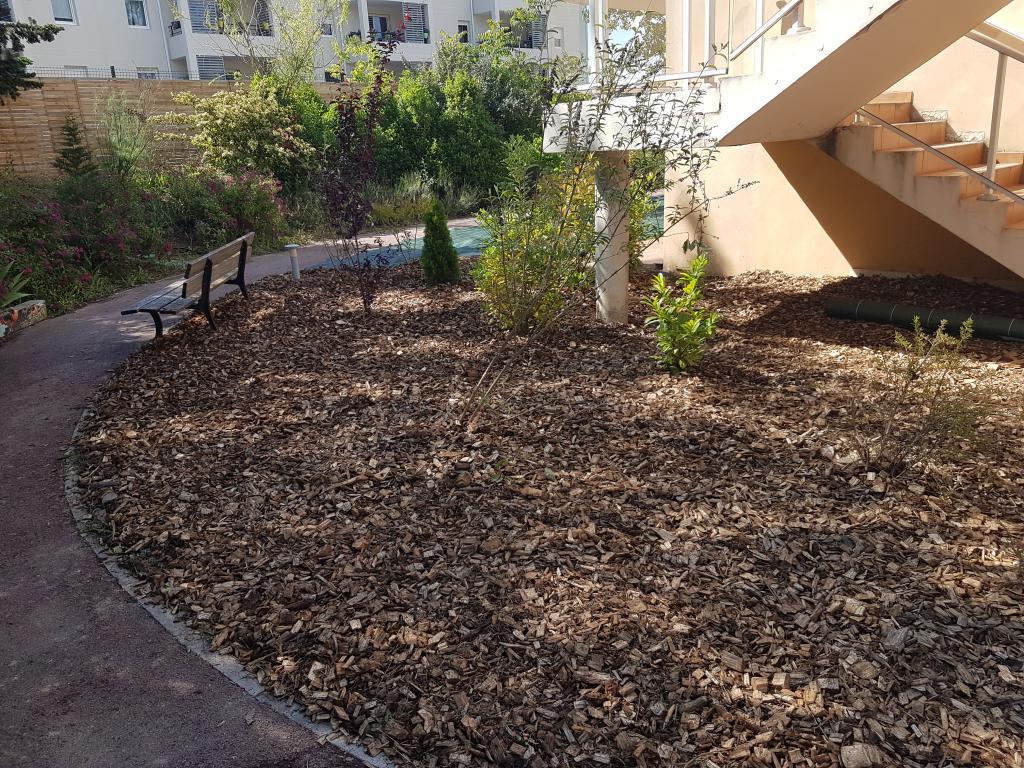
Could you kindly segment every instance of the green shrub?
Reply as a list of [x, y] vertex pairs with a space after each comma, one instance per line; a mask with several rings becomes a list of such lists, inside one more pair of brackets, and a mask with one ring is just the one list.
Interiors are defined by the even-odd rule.
[[707, 256], [702, 253], [695, 258], [688, 269], [676, 281], [677, 292], [669, 286], [663, 274], [656, 275], [652, 281], [653, 293], [643, 301], [651, 312], [645, 321], [645, 325], [654, 326], [659, 350], [655, 358], [666, 370], [675, 373], [698, 365], [703, 357], [706, 343], [715, 333], [718, 317], [717, 313], [706, 310], [698, 306], [702, 298], [702, 286], [708, 262]]
[[557, 168], [558, 159], [545, 158], [538, 142], [512, 141], [506, 160], [510, 181], [499, 186], [497, 210], [479, 212], [479, 220], [489, 236], [473, 274], [478, 288], [483, 292], [489, 313], [501, 327], [522, 335], [547, 327], [563, 308], [567, 293], [579, 287], [589, 277], [595, 249], [593, 176], [584, 169], [580, 170], [581, 183], [571, 183], [578, 174]]
[[435, 199], [426, 215], [423, 248], [420, 261], [427, 284], [456, 283], [460, 280], [460, 269], [458, 256], [452, 240], [443, 205], [440, 200]]
[[239, 88], [204, 97], [189, 93], [174, 94], [177, 103], [194, 108], [191, 113], [168, 113], [153, 119], [163, 124], [183, 126], [184, 131], [180, 133], [163, 132], [157, 138], [189, 142], [202, 152], [203, 164], [229, 174], [238, 174], [252, 171], [278, 179], [287, 198], [307, 187], [315, 150], [302, 136], [302, 126], [293, 119], [292, 111], [279, 102], [276, 89], [271, 81], [257, 79], [247, 88]]

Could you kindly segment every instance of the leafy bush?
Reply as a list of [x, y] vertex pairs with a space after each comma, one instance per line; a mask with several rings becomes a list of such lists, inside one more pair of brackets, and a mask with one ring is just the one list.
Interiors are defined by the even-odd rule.
[[27, 285], [31, 270], [17, 267], [13, 262], [0, 261], [0, 311], [14, 305], [31, 295], [28, 291], [23, 290]]
[[128, 262], [142, 255], [151, 255], [163, 250], [164, 240], [158, 219], [157, 202], [153, 195], [133, 183], [103, 172], [68, 178], [60, 180], [55, 190], [55, 199], [59, 206], [58, 217], [55, 222], [66, 245], [78, 251], [81, 265], [90, 272], [102, 269], [117, 271], [130, 266]]
[[205, 252], [251, 231], [256, 232], [256, 245], [261, 249], [272, 249], [280, 245], [286, 229], [283, 205], [279, 198], [279, 185], [274, 179], [252, 172], [233, 175], [206, 170], [190, 173], [165, 175], [158, 179], [165, 225], [175, 240], [195, 252]]
[[[0, 221], [0, 263], [13, 264], [28, 278], [27, 290], [45, 300], [52, 314], [67, 311], [86, 301], [100, 297], [160, 270], [160, 259], [167, 253], [159, 238], [152, 240], [153, 252], [130, 253], [130, 245], [154, 235], [154, 229], [134, 231], [129, 224], [121, 232], [116, 218], [80, 221], [74, 218], [79, 215], [90, 217], [121, 217], [120, 205], [129, 205], [135, 211], [128, 218], [149, 228], [147, 217], [155, 217], [153, 209], [147, 214], [139, 208], [146, 203], [143, 194], [137, 187], [119, 185], [98, 171], [85, 176], [64, 178], [56, 188], [22, 179], [3, 179], [0, 185], [0, 207], [6, 214]], [[94, 204], [80, 196], [95, 193], [99, 198]], [[103, 233], [113, 238], [108, 244]]]
[[706, 254], [700, 254], [694, 259], [689, 268], [676, 281], [677, 292], [669, 286], [663, 274], [656, 275], [652, 282], [653, 293], [644, 300], [645, 305], [652, 313], [645, 320], [645, 325], [654, 326], [659, 353], [654, 357], [667, 371], [675, 373], [698, 365], [703, 358], [705, 345], [715, 333], [718, 315], [699, 306], [702, 296], [702, 285], [708, 261]]
[[503, 157], [503, 138], [500, 130], [485, 109], [479, 84], [468, 74], [459, 72], [452, 80], [445, 83], [442, 90], [443, 104], [436, 135], [427, 158], [429, 175], [436, 180], [444, 173], [457, 185], [491, 189], [504, 178]]
[[963, 323], [956, 337], [947, 333], [945, 321], [931, 337], [921, 328], [920, 318], [915, 318], [912, 335], [896, 332], [895, 347], [879, 353], [876, 359], [878, 376], [870, 378], [867, 396], [853, 408], [853, 430], [855, 451], [865, 469], [888, 472], [893, 477], [933, 456], [951, 441], [970, 441], [975, 437], [979, 423], [990, 409], [988, 395], [982, 385], [962, 379], [966, 363], [963, 349], [972, 337], [973, 326], [970, 320]]
[[506, 160], [510, 181], [499, 187], [499, 209], [492, 211], [481, 211], [478, 218], [489, 236], [473, 274], [478, 288], [484, 293], [488, 311], [500, 326], [522, 336], [545, 328], [561, 312], [567, 292], [580, 285], [588, 277], [595, 245], [593, 178], [591, 170], [583, 167], [576, 172], [557, 169], [558, 158], [545, 157], [538, 141], [511, 141]]
[[286, 197], [290, 197], [306, 186], [315, 149], [302, 137], [302, 126], [293, 119], [292, 111], [280, 103], [275, 86], [268, 79], [256, 79], [246, 88], [239, 88], [204, 97], [189, 93], [174, 94], [177, 103], [194, 108], [191, 113], [168, 113], [154, 119], [164, 124], [182, 126], [185, 130], [180, 133], [162, 132], [157, 138], [187, 142], [202, 151], [203, 164], [231, 175], [251, 171], [278, 179]]
[[445, 283], [457, 283], [460, 278], [460, 269], [458, 256], [448, 227], [443, 204], [435, 198], [426, 216], [423, 248], [420, 260], [426, 282], [431, 285]]

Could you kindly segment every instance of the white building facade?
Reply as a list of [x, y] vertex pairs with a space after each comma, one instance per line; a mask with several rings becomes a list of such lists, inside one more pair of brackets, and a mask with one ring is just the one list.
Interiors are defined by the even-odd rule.
[[[220, 32], [223, 22], [217, 0], [0, 0], [0, 22], [33, 20], [65, 27], [54, 42], [28, 46], [26, 54], [33, 62], [32, 68], [40, 77], [68, 77], [213, 80], [248, 73], [248, 57], [232, 39]], [[476, 44], [491, 22], [507, 26], [513, 12], [524, 4], [521, 0], [428, 0], [422, 3], [397, 0], [352, 0], [348, 19], [335, 19], [324, 25], [324, 36], [316, 62], [317, 79], [329, 79], [331, 66], [335, 64], [334, 43], [342, 46], [352, 37], [394, 40], [396, 45], [393, 57], [398, 66], [420, 66], [430, 61], [443, 34]], [[545, 23], [519, 32], [519, 48], [553, 56], [563, 53], [586, 55], [585, 6], [568, 2], [553, 9]], [[273, 56], [277, 31], [268, 0], [250, 0], [247, 37]]]

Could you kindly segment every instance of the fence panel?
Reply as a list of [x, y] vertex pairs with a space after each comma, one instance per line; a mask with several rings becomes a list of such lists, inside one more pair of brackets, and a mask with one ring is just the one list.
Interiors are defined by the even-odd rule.
[[[61, 129], [68, 114], [75, 117], [83, 129], [86, 141], [93, 149], [98, 149], [100, 138], [98, 127], [102, 106], [112, 92], [119, 92], [144, 104], [147, 115], [182, 111], [188, 109], [173, 102], [173, 93], [188, 92], [203, 96], [240, 86], [230, 82], [214, 84], [190, 81], [70, 79], [46, 78], [42, 89], [24, 92], [14, 101], [0, 106], [0, 168], [22, 176], [50, 178], [57, 174], [53, 164], [61, 144]], [[161, 141], [155, 143], [155, 155], [161, 164], [175, 166], [195, 162], [195, 153], [189, 146], [179, 142]], [[338, 92], [338, 84], [316, 83], [315, 87], [325, 99], [334, 98]]]

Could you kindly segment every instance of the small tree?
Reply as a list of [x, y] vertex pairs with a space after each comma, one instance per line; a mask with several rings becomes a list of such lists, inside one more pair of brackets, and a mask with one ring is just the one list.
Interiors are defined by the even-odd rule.
[[91, 151], [85, 144], [80, 124], [73, 115], [68, 114], [65, 118], [65, 122], [61, 129], [62, 141], [54, 165], [63, 174], [67, 177], [80, 177], [88, 175], [96, 171], [97, 167]]
[[32, 61], [22, 55], [25, 44], [36, 44], [42, 42], [51, 42], [63, 28], [55, 24], [39, 25], [31, 18], [25, 23], [0, 23], [0, 106], [7, 100], [15, 100], [21, 91], [40, 88], [43, 86], [27, 68]]
[[456, 283], [460, 280], [460, 270], [458, 256], [449, 231], [443, 205], [440, 200], [435, 198], [425, 218], [425, 228], [423, 249], [420, 260], [427, 284]]
[[992, 410], [992, 400], [985, 385], [966, 376], [967, 359], [963, 351], [973, 334], [973, 322], [969, 319], [960, 326], [957, 335], [948, 334], [945, 319], [931, 336], [924, 331], [919, 318], [915, 316], [912, 334], [895, 333], [895, 347], [881, 351], [876, 357], [877, 375], [868, 380], [866, 395], [852, 407], [853, 444], [864, 469], [887, 472], [894, 478], [913, 466], [923, 463], [949, 445], [974, 441], [981, 420]]

